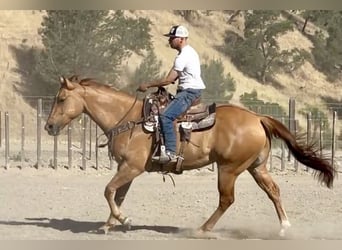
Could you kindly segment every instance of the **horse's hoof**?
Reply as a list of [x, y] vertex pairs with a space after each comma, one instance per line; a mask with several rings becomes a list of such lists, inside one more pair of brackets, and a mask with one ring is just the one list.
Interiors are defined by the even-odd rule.
[[126, 216], [122, 222], [122, 225], [126, 227], [128, 231], [129, 230], [131, 229], [132, 220], [129, 218], [127, 217]]
[[281, 229], [278, 235], [281, 237], [285, 237], [285, 229]]
[[97, 230], [104, 233], [104, 234], [108, 234], [109, 230], [110, 229], [115, 225], [110, 225], [106, 224], [104, 225]]
[[285, 234], [287, 230], [288, 229], [292, 226], [291, 225], [289, 221], [283, 221], [281, 224], [281, 229], [278, 235], [281, 237], [285, 237]]
[[192, 232], [189, 236], [190, 238], [199, 239], [218, 239], [218, 236], [211, 232], [206, 230], [200, 229], [196, 229], [198, 230], [192, 231]]

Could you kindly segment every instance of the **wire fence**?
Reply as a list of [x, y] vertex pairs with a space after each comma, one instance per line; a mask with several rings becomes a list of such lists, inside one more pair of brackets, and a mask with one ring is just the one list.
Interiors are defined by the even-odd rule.
[[[112, 169], [115, 164], [108, 154], [108, 148], [98, 148], [99, 139], [105, 140], [102, 130], [85, 114], [74, 120], [57, 136], [49, 136], [44, 129], [44, 125], [48, 117], [53, 101], [53, 97], [26, 97], [31, 106], [36, 107], [36, 115], [35, 120], [23, 113], [18, 117], [6, 111], [0, 111], [0, 167], [7, 169], [11, 167], [18, 167], [20, 168], [31, 167], [39, 168], [44, 167], [49, 167], [57, 169], [61, 167], [69, 169], [74, 168], [78, 168], [85, 170], [90, 167], [96, 169], [107, 168]], [[297, 135], [304, 135], [308, 144], [315, 142], [319, 147], [319, 153], [328, 156], [338, 170], [342, 161], [342, 139], [340, 126], [340, 120], [338, 116], [342, 109], [339, 105], [330, 105], [335, 108], [327, 111], [326, 115], [322, 116], [308, 112], [304, 114], [296, 112], [296, 104], [294, 99], [290, 99], [288, 112], [279, 113], [279, 109], [271, 106], [251, 103], [247, 108], [258, 113], [270, 115], [279, 120], [289, 128], [291, 132]], [[279, 140], [273, 140], [271, 155], [268, 165], [271, 171], [278, 169], [283, 170], [289, 167], [295, 171], [298, 171], [300, 166], [290, 154], [283, 142]]]

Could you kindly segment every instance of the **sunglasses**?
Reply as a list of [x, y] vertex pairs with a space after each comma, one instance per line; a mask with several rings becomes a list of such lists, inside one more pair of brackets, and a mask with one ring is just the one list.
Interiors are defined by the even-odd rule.
[[177, 38], [180, 38], [178, 37], [169, 37], [169, 39], [167, 40], [171, 41]]

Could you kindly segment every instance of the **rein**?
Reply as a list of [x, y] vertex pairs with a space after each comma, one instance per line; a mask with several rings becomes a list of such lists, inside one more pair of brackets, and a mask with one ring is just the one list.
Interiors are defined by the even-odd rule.
[[[116, 126], [114, 128], [120, 124], [128, 115], [131, 111], [135, 105], [137, 101], [138, 95], [139, 94], [136, 94], [135, 99], [131, 107], [130, 108], [122, 118], [118, 121]], [[109, 131], [111, 131], [110, 129]]]
[[[106, 132], [104, 134], [107, 135], [108, 140], [105, 143], [98, 145], [99, 148], [107, 146], [112, 139], [114, 137], [124, 132], [131, 130], [133, 130], [136, 125], [141, 123], [144, 122], [144, 117], [136, 121], [127, 121], [126, 123], [120, 124], [128, 115], [131, 111], [137, 102], [138, 94], [136, 94], [135, 99], [131, 107], [130, 108], [125, 114], [117, 123], [114, 127], [110, 129]], [[97, 139], [101, 136], [103, 135], [102, 133]], [[132, 134], [131, 132], [131, 134], [130, 137]]]

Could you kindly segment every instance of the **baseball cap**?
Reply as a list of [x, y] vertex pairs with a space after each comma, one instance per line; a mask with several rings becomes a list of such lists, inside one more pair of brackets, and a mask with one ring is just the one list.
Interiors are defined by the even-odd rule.
[[175, 25], [177, 26], [172, 26], [169, 32], [170, 33], [164, 34], [164, 36], [171, 37], [187, 37], [189, 36], [189, 32], [188, 31], [184, 26], [180, 25]]

